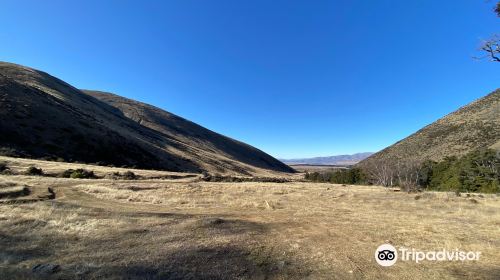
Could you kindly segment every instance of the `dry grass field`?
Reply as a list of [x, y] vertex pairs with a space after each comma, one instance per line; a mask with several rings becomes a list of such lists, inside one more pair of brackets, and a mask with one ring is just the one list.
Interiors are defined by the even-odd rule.
[[[51, 187], [56, 198], [21, 201], [22, 197], [0, 197], [0, 274], [2, 279], [103, 279], [390, 279], [500, 279], [500, 197], [496, 195], [472, 195], [430, 192], [410, 194], [372, 186], [348, 186], [300, 182], [272, 183], [261, 182], [221, 183], [200, 181], [200, 176], [159, 176], [172, 174], [133, 170], [144, 177], [140, 180], [78, 179], [17, 175], [0, 175], [0, 193], [29, 187], [31, 192], [27, 197], [39, 196]], [[455, 249], [482, 252], [480, 261], [436, 262], [425, 261], [420, 263], [398, 261], [393, 267], [381, 267], [374, 261], [375, 248], [384, 243], [424, 250]], [[30, 164], [54, 174], [74, 165], [47, 162], [2, 158], [17, 174]], [[117, 170], [94, 166], [82, 166], [102, 176]], [[34, 269], [37, 265], [60, 265], [51, 272]]]

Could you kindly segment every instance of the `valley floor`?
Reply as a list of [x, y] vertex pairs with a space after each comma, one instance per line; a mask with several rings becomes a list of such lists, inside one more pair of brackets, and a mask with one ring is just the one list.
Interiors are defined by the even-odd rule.
[[[71, 179], [14, 175], [0, 175], [0, 183], [5, 186], [22, 185], [42, 193], [50, 186], [56, 195], [55, 199], [13, 204], [0, 203], [0, 273], [2, 279], [50, 278], [57, 279], [145, 278], [154, 279], [499, 279], [500, 273], [500, 197], [495, 195], [456, 196], [450, 193], [432, 193], [409, 194], [370, 186], [347, 186], [299, 182], [281, 183], [217, 183], [201, 181], [197, 178], [132, 180], [90, 179]], [[403, 246], [423, 251], [447, 249], [482, 252], [480, 261], [424, 261], [420, 263], [399, 261], [392, 267], [381, 267], [374, 260], [375, 248], [384, 243], [391, 243], [396, 247]], [[51, 272], [32, 270], [38, 264], [57, 264], [60, 268]]]

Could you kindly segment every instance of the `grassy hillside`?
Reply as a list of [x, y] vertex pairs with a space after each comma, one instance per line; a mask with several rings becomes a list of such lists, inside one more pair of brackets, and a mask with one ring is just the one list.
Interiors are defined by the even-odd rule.
[[467, 105], [427, 126], [406, 138], [360, 162], [358, 166], [367, 166], [382, 161], [393, 161], [403, 159], [409, 161], [420, 161], [427, 160], [440, 161], [446, 157], [451, 156], [462, 156], [470, 152], [480, 148], [492, 148], [498, 150], [500, 149], [500, 89]]
[[292, 169], [265, 153], [249, 145], [214, 132], [190, 121], [160, 109], [154, 106], [109, 93], [97, 91], [82, 90], [85, 94], [94, 97], [119, 110], [123, 115], [145, 127], [149, 128], [160, 133], [175, 143], [172, 148], [176, 148], [176, 152], [187, 158], [195, 158], [198, 163], [207, 168], [214, 166], [222, 172], [226, 169], [232, 170], [244, 173], [246, 168], [234, 162], [243, 163], [252, 166], [267, 169], [283, 171], [292, 171]]
[[[292, 169], [256, 148], [212, 132], [184, 119], [149, 105], [110, 95], [105, 99], [102, 94], [86, 94], [66, 83], [46, 73], [30, 68], [8, 63], [0, 63], [0, 153], [6, 155], [50, 159], [64, 161], [78, 161], [90, 163], [111, 164], [119, 166], [132, 166], [184, 172], [199, 172], [203, 171], [227, 173], [250, 174], [275, 171], [292, 172]], [[102, 101], [93, 96], [101, 97]]]

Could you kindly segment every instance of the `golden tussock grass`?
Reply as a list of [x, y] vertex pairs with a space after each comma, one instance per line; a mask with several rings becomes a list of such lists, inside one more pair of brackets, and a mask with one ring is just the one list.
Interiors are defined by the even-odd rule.
[[[282, 183], [221, 183], [201, 182], [196, 179], [119, 181], [109, 180], [85, 180], [22, 176], [0, 176], [3, 182], [13, 182], [19, 185], [27, 185], [34, 189], [50, 186], [56, 190], [57, 199], [21, 205], [0, 205], [0, 241], [1, 253], [0, 274], [21, 278], [37, 278], [30, 270], [36, 264], [54, 263], [61, 265], [61, 271], [51, 276], [58, 278], [103, 278], [198, 279], [202, 278], [221, 279], [387, 279], [495, 279], [500, 273], [500, 197], [492, 195], [457, 196], [451, 193], [428, 192], [416, 194], [409, 194], [372, 186], [346, 186], [298, 182]], [[374, 250], [383, 242], [422, 250], [459, 249], [466, 251], [482, 251], [481, 260], [469, 262], [398, 262], [394, 267], [384, 268], [375, 263]]]

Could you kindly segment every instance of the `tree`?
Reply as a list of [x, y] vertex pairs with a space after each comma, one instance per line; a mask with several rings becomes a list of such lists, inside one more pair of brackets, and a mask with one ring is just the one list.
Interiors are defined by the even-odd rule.
[[[484, 41], [481, 46], [480, 49], [486, 53], [486, 55], [480, 58], [482, 58], [489, 57], [491, 61], [498, 62], [500, 62], [500, 37], [497, 35], [493, 35], [493, 37], [489, 39]], [[500, 17], [500, 0], [496, 5], [495, 9], [494, 10], [498, 17]]]
[[408, 192], [417, 190], [421, 181], [423, 166], [422, 162], [415, 160], [409, 159], [401, 160], [401, 159], [396, 161], [395, 168], [394, 166], [398, 185], [403, 189]]
[[500, 62], [500, 37], [496, 35], [495, 34], [492, 38], [484, 41], [481, 46], [481, 50], [482, 50], [487, 53], [484, 57], [489, 57], [491, 61], [498, 62]]
[[379, 159], [377, 160], [373, 160], [369, 165], [364, 167], [365, 171], [368, 175], [375, 185], [381, 185], [385, 187], [393, 186], [394, 182], [394, 169], [389, 159]]

